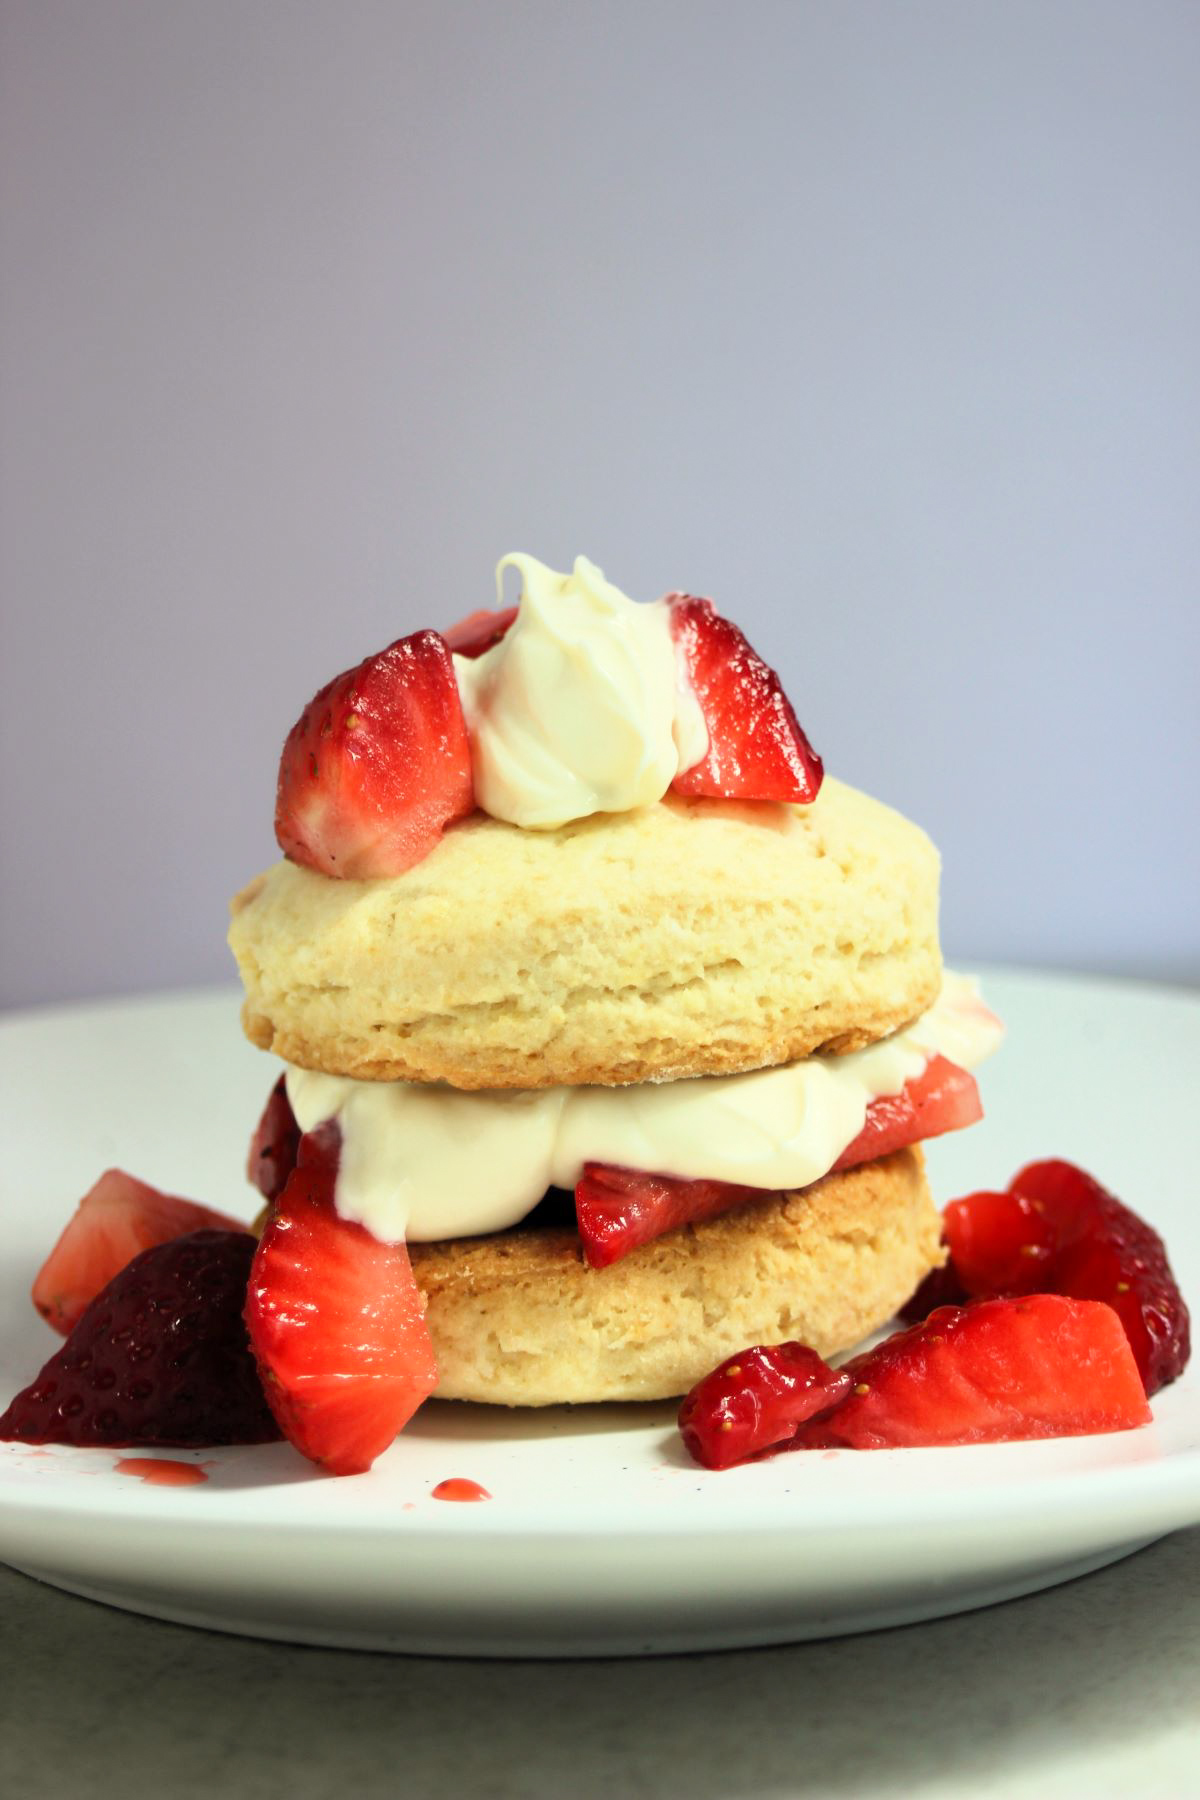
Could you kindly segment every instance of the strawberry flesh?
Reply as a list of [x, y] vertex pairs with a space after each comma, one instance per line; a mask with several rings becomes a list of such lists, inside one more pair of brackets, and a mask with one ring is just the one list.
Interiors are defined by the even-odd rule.
[[775, 672], [758, 656], [738, 627], [718, 613], [710, 600], [679, 593], [667, 595], [672, 635], [708, 729], [709, 747], [701, 762], [676, 776], [671, 786], [684, 795], [808, 804], [816, 799], [823, 776], [823, 765], [809, 743]]
[[751, 1347], [723, 1364], [693, 1387], [682, 1403], [677, 1420], [684, 1442], [695, 1461], [709, 1468], [726, 1468], [762, 1454], [791, 1440], [802, 1423], [837, 1403], [850, 1388], [850, 1376], [830, 1368], [814, 1350], [791, 1340], [777, 1345]]
[[201, 1229], [242, 1232], [247, 1228], [234, 1218], [191, 1201], [163, 1193], [120, 1169], [107, 1170], [83, 1198], [35, 1279], [31, 1295], [36, 1308], [53, 1328], [65, 1335], [71, 1332], [88, 1306], [120, 1270], [143, 1250]]
[[[715, 1216], [752, 1200], [766, 1198], [768, 1190], [717, 1180], [693, 1180], [589, 1162], [575, 1190], [577, 1223], [586, 1261], [592, 1268], [603, 1268], [668, 1231]], [[973, 1122], [981, 1116], [977, 1085], [970, 1073], [936, 1055], [919, 1077], [913, 1078], [899, 1095], [871, 1100], [862, 1130], [833, 1166], [840, 1171]]]
[[982, 1191], [950, 1203], [943, 1211], [943, 1232], [955, 1277], [965, 1297], [990, 1297], [1056, 1290], [1054, 1256], [1059, 1240], [1050, 1220], [1029, 1199], [1011, 1192]]
[[259, 1383], [241, 1315], [255, 1242], [246, 1232], [202, 1229], [145, 1250], [119, 1271], [84, 1311], [67, 1340], [0, 1418], [0, 1439], [88, 1446], [200, 1446], [271, 1441], [279, 1436]]
[[281, 1076], [272, 1090], [252, 1139], [248, 1155], [247, 1174], [250, 1181], [269, 1202], [275, 1200], [282, 1191], [296, 1163], [301, 1133], [288, 1097], [285, 1077]]
[[518, 608], [514, 606], [497, 610], [481, 609], [473, 612], [449, 628], [443, 635], [451, 653], [472, 659], [477, 658], [503, 639], [516, 617]]
[[920, 1075], [909, 1080], [897, 1095], [877, 1097], [870, 1102], [862, 1130], [835, 1162], [834, 1170], [841, 1170], [887, 1155], [893, 1151], [971, 1125], [984, 1116], [976, 1082], [969, 1072], [939, 1055], [933, 1055]]
[[588, 1163], [575, 1190], [577, 1223], [586, 1262], [596, 1270], [607, 1266], [668, 1231], [718, 1215], [748, 1201], [767, 1197], [763, 1190], [721, 1181], [690, 1180], [639, 1172], [609, 1165]]
[[471, 813], [474, 803], [468, 735], [449, 649], [437, 632], [421, 631], [398, 641], [323, 687], [308, 705], [285, 741], [279, 770], [275, 822], [278, 844], [292, 861], [334, 878], [365, 879], [399, 875], [433, 851], [447, 826]]
[[1130, 1430], [1152, 1418], [1129, 1342], [1113, 1310], [1101, 1302], [1041, 1294], [936, 1309], [925, 1321], [896, 1334], [845, 1365], [851, 1385], [847, 1395], [834, 1409], [801, 1427], [794, 1440], [795, 1447], [868, 1449], [963, 1445]]
[[286, 1438], [306, 1456], [336, 1475], [367, 1471], [436, 1386], [437, 1370], [421, 1299], [404, 1244], [383, 1244], [358, 1224], [339, 1218], [334, 1202], [340, 1136], [335, 1125], [327, 1125], [301, 1139], [297, 1165], [273, 1207], [255, 1255], [246, 1302], [246, 1322], [267, 1400]]

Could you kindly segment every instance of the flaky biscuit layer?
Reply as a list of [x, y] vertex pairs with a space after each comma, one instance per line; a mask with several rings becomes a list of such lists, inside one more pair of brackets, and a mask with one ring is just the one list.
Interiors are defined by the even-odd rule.
[[230, 939], [246, 988], [243, 1024], [251, 1041], [303, 1066], [362, 1079], [444, 1081], [465, 1089], [629, 1082], [744, 1070], [865, 1045], [909, 1022], [935, 999], [942, 975], [937, 938], [938, 855], [921, 830], [884, 805], [829, 778], [812, 808], [676, 799], [634, 812], [593, 817], [549, 832], [524, 831], [478, 814], [451, 829], [429, 858], [399, 877], [367, 882], [335, 881], [283, 861], [236, 897]]
[[755, 1343], [798, 1339], [828, 1357], [850, 1348], [889, 1318], [941, 1258], [939, 1216], [928, 1191], [920, 1149], [913, 1148], [835, 1175], [797, 1193], [766, 1196], [709, 1221], [671, 1232], [601, 1271], [585, 1266], [577, 1233], [569, 1227], [536, 1228], [409, 1248], [438, 1360], [440, 1398], [525, 1406], [575, 1402], [650, 1400], [681, 1395], [724, 1358]]

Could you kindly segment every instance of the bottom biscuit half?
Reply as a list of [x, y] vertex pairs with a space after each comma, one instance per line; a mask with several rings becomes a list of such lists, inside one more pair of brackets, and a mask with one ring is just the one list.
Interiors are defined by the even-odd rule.
[[576, 1231], [566, 1226], [528, 1227], [484, 1237], [410, 1247], [414, 1272], [423, 1294], [440, 1373], [437, 1397], [513, 1406], [664, 1399], [681, 1395], [723, 1358], [753, 1343], [798, 1339], [828, 1357], [849, 1349], [887, 1320], [940, 1260], [940, 1218], [930, 1195], [918, 1147], [829, 1176], [805, 1190], [767, 1196], [707, 1221], [670, 1232], [601, 1271], [586, 1267]]

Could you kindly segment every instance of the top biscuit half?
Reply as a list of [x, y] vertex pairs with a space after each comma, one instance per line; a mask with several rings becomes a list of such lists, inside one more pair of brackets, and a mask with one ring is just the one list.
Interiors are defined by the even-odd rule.
[[463, 1089], [622, 1084], [751, 1070], [808, 1056], [856, 1050], [904, 1026], [935, 1001], [940, 985], [937, 852], [923, 832], [888, 807], [828, 777], [811, 807], [669, 797], [633, 812], [597, 815], [548, 831], [527, 831], [477, 813], [450, 829], [429, 856], [399, 876], [366, 881], [334, 880], [285, 860], [258, 877], [234, 900], [230, 942], [245, 985], [244, 1028], [252, 1042], [304, 1067], [365, 1080], [441, 1081]]

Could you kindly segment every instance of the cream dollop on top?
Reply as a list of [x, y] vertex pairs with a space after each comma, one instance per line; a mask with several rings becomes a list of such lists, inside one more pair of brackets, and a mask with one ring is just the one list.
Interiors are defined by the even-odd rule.
[[708, 737], [702, 714], [677, 656], [665, 602], [636, 603], [607, 581], [598, 567], [580, 555], [569, 575], [552, 570], [530, 555], [513, 553], [497, 565], [497, 586], [503, 603], [503, 573], [510, 566], [520, 571], [523, 587], [517, 617], [502, 641], [476, 659], [454, 657], [455, 668], [470, 738], [476, 801], [489, 815], [528, 829], [551, 829], [598, 812], [621, 812], [660, 801], [677, 773], [696, 765], [708, 751]]
[[899, 1092], [937, 1053], [971, 1069], [996, 1048], [1003, 1031], [968, 978], [947, 974], [938, 1002], [908, 1028], [857, 1053], [814, 1058], [751, 1073], [617, 1087], [571, 1087], [467, 1093], [437, 1084], [363, 1082], [290, 1067], [286, 1089], [303, 1131], [336, 1117], [343, 1135], [335, 1202], [341, 1217], [360, 1222], [383, 1241], [433, 1241], [500, 1231], [520, 1221], [552, 1185], [572, 1189], [588, 1161], [695, 1179], [720, 1179], [769, 1191], [803, 1187], [825, 1175], [861, 1130], [870, 1100]]

